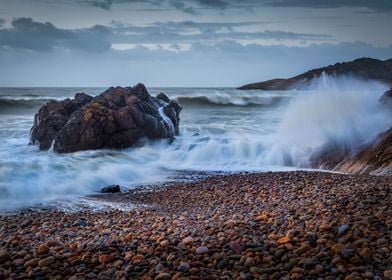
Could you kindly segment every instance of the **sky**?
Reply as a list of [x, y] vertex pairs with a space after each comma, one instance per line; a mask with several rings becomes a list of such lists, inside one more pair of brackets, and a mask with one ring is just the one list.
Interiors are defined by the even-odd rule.
[[384, 59], [392, 58], [392, 0], [183, 0], [0, 0], [0, 86], [126, 86], [142, 82], [151, 87], [235, 87], [244, 84], [274, 78], [290, 77], [311, 69], [361, 57]]

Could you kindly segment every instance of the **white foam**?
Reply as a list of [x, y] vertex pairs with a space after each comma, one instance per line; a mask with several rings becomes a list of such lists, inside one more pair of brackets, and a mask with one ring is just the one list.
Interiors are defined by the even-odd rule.
[[[270, 95], [295, 96], [290, 102], [279, 107], [255, 107], [184, 108], [181, 117], [181, 128], [180, 134], [171, 145], [164, 141], [150, 142], [140, 148], [113, 151], [107, 150], [78, 152], [73, 154], [59, 155], [49, 151], [39, 151], [37, 147], [28, 146], [28, 133], [32, 123], [32, 115], [28, 118], [5, 116], [0, 119], [0, 209], [11, 209], [39, 203], [46, 203], [93, 193], [108, 185], [117, 184], [131, 188], [136, 185], [166, 181], [178, 170], [223, 171], [247, 171], [290, 170], [301, 167], [309, 167], [309, 157], [318, 149], [330, 141], [354, 149], [365, 142], [372, 141], [377, 134], [392, 125], [390, 114], [378, 103], [378, 98], [387, 88], [378, 82], [366, 82], [349, 77], [337, 78], [324, 75], [312, 81], [308, 87], [281, 93], [276, 92]], [[161, 108], [160, 113], [167, 128], [173, 133], [173, 125]], [[205, 95], [208, 89], [196, 90], [188, 95]], [[259, 97], [270, 93], [261, 91], [249, 93]], [[231, 90], [232, 95], [242, 92]]]

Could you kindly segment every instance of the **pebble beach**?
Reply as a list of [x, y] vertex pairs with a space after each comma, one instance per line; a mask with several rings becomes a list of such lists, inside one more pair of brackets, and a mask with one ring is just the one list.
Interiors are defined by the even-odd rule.
[[213, 176], [189, 182], [168, 183], [156, 188], [141, 187], [124, 193], [103, 195], [98, 199], [134, 205], [130, 210], [118, 210], [63, 212], [56, 210], [30, 210], [0, 216], [0, 279], [152, 279], [159, 280], [184, 279], [392, 279], [392, 182], [390, 177], [363, 175], [350, 175], [321, 172], [293, 171]]

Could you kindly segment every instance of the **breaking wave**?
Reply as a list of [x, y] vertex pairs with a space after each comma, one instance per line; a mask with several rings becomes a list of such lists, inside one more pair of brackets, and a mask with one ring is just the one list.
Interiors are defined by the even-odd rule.
[[204, 95], [192, 96], [179, 96], [173, 97], [181, 104], [195, 106], [207, 105], [214, 106], [270, 106], [276, 104], [282, 100], [282, 96], [264, 96], [255, 94], [251, 95], [239, 95], [235, 96], [227, 94], [221, 93], [219, 94]]
[[[336, 143], [353, 150], [365, 143], [373, 140], [376, 135], [392, 125], [392, 118], [389, 112], [377, 101], [387, 88], [383, 84], [375, 82], [367, 82], [347, 77], [338, 78], [324, 75], [313, 80], [306, 88], [281, 92], [201, 89], [173, 89], [167, 93], [172, 98], [176, 98], [185, 108], [181, 114], [180, 135], [170, 144], [165, 141], [151, 142], [139, 148], [120, 150], [109, 150], [87, 151], [63, 155], [40, 151], [35, 146], [28, 146], [28, 133], [33, 121], [33, 115], [18, 116], [4, 115], [0, 118], [0, 206], [7, 209], [28, 206], [34, 203], [46, 203], [50, 200], [89, 194], [111, 184], [118, 184], [129, 188], [145, 183], [168, 181], [177, 171], [225, 171], [230, 172], [249, 171], [284, 170], [288, 168], [310, 167], [309, 161], [312, 155], [328, 143]], [[36, 102], [40, 104], [48, 100], [44, 98], [32, 98], [36, 101], [19, 100], [15, 102]]]

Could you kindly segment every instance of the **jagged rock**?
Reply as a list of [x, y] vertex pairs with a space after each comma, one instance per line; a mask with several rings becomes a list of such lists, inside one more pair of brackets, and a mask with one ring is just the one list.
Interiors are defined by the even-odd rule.
[[94, 98], [84, 93], [76, 93], [73, 99], [66, 99], [62, 101], [51, 101], [42, 107], [35, 116], [34, 120], [34, 124], [31, 130], [31, 142], [34, 144], [38, 144], [41, 150], [46, 150], [50, 148], [55, 138], [61, 129], [62, 129], [69, 119], [71, 114], [89, 102]]
[[74, 100], [52, 101], [42, 107], [36, 115], [31, 132], [31, 143], [38, 144], [41, 150], [49, 149], [53, 143], [53, 150], [60, 153], [65, 153], [91, 149], [112, 148], [126, 148], [135, 145], [141, 138], [146, 137], [151, 139], [172, 138], [179, 133], [179, 115], [182, 108], [177, 102], [169, 99], [163, 100], [150, 95], [143, 84], [139, 84], [133, 87], [112, 87], [94, 98], [84, 94], [76, 94]]
[[299, 83], [305, 85], [315, 77], [319, 77], [323, 71], [327, 74], [339, 76], [342, 75], [353, 75], [359, 78], [374, 80], [378, 80], [392, 85], [392, 58], [384, 61], [370, 58], [360, 58], [349, 62], [338, 63], [325, 67], [311, 70], [297, 76], [286, 79], [275, 79], [257, 83], [254, 83], [242, 86], [238, 89], [247, 90], [257, 89], [264, 90], [286, 90], [294, 87]]

